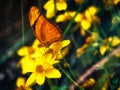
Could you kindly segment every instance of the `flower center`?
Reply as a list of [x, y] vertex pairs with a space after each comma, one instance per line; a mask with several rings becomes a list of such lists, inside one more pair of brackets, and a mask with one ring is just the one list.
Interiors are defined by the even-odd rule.
[[43, 69], [42, 65], [38, 65], [36, 68], [36, 72], [42, 72], [43, 70]]
[[30, 54], [34, 53], [35, 49], [34, 51], [33, 47], [29, 47], [28, 50], [29, 54]]

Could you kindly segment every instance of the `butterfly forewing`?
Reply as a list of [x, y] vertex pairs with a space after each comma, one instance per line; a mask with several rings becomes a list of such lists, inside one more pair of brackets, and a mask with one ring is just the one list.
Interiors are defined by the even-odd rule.
[[40, 14], [39, 9], [36, 8], [38, 7], [33, 7], [35, 6], [31, 7], [30, 11], [29, 16], [30, 25], [33, 26], [37, 20]]
[[40, 13], [39, 9], [35, 7], [31, 7], [30, 12], [29, 18], [30, 20], [30, 24], [32, 27], [35, 35], [38, 40], [40, 41], [42, 47], [43, 46], [47, 46], [54, 42], [58, 41], [62, 39], [62, 36], [60, 31], [58, 27], [51, 23], [42, 15]]

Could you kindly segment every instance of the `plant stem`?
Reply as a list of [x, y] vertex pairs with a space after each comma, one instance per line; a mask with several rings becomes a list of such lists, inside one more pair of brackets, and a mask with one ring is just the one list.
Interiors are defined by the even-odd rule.
[[70, 74], [69, 76], [63, 68], [62, 68], [60, 64], [58, 64], [58, 65], [62, 71], [70, 81], [74, 83], [79, 89], [80, 90], [84, 90], [84, 88], [80, 87], [79, 84], [76, 83], [70, 76]]
[[108, 72], [106, 67], [104, 67], [103, 70], [104, 70], [106, 75], [107, 75], [107, 79], [110, 86], [110, 89], [112, 90], [111, 82], [110, 81]]
[[24, 19], [23, 6], [23, 0], [21, 0], [21, 14], [22, 26], [22, 35], [23, 45], [24, 47]]

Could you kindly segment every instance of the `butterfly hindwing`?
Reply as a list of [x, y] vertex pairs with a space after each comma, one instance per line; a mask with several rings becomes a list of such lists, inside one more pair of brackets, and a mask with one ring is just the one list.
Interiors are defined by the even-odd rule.
[[43, 24], [42, 33], [45, 37], [45, 38], [48, 43], [49, 44], [55, 41], [61, 40], [62, 38], [61, 32], [60, 31], [55, 25], [51, 23], [46, 20], [45, 20]]

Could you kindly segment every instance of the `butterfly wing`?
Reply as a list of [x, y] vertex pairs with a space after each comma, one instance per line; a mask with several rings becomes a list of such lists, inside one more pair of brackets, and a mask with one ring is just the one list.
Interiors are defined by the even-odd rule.
[[40, 14], [39, 9], [36, 7], [34, 6], [30, 8], [29, 19], [31, 27], [32, 26], [34, 25], [38, 18]]
[[41, 16], [39, 9], [35, 7], [32, 7], [30, 11], [30, 17], [29, 15], [30, 19], [30, 24], [32, 27], [35, 35], [38, 40], [40, 41], [41, 45], [42, 46], [49, 45], [54, 42], [58, 41], [62, 39], [62, 36], [60, 31], [58, 27], [57, 27], [53, 24], [48, 21], [42, 14]]

